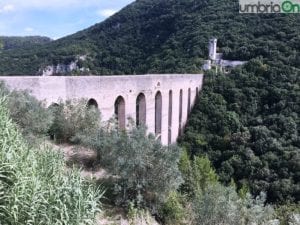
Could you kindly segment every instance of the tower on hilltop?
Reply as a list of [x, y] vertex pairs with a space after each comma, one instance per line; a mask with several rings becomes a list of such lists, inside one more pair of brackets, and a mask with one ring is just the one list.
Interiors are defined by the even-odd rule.
[[214, 60], [216, 60], [217, 56], [217, 39], [215, 38], [213, 38], [209, 40], [209, 59]]

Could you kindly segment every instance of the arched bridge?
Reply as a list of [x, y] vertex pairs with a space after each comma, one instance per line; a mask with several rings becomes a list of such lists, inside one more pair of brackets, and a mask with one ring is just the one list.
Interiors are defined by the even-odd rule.
[[115, 76], [51, 76], [47, 77], [29, 76], [20, 76], [0, 77], [11, 89], [24, 90], [29, 90], [38, 100], [45, 100], [48, 106], [61, 100], [84, 98], [88, 99], [88, 104], [97, 106], [101, 112], [102, 119], [106, 121], [115, 115], [121, 128], [125, 128], [128, 122], [127, 118], [133, 118], [139, 124], [146, 124], [149, 132], [154, 133], [160, 138], [163, 144], [167, 144], [174, 143], [185, 125], [187, 118], [202, 87], [203, 78], [203, 74], [173, 74], [171, 75], [137, 75]]

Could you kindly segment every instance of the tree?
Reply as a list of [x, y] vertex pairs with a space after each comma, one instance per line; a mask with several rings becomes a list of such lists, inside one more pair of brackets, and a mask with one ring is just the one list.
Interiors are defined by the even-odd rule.
[[249, 193], [245, 199], [240, 199], [233, 186], [225, 187], [220, 184], [218, 182], [217, 184], [208, 186], [204, 192], [196, 196], [193, 201], [194, 212], [196, 217], [195, 224], [204, 225], [212, 225], [216, 224], [233, 225], [265, 224], [273, 218], [274, 212], [273, 208], [269, 206], [265, 206], [265, 202], [266, 196], [263, 194], [255, 199], [253, 199]]
[[54, 137], [57, 142], [67, 142], [78, 143], [78, 138], [82, 133], [87, 135], [100, 127], [100, 114], [99, 110], [95, 107], [88, 107], [87, 104], [88, 101], [85, 99], [80, 99], [78, 100], [69, 100], [65, 102], [61, 102], [57, 105], [52, 105], [49, 110], [53, 113], [54, 118], [51, 126], [49, 132]]
[[178, 165], [181, 150], [176, 146], [164, 146], [152, 135], [146, 135], [146, 128], [133, 126], [126, 131], [120, 131], [115, 124], [109, 124], [108, 127], [99, 130], [93, 135], [89, 135], [89, 137], [81, 136], [81, 142], [97, 150], [100, 160], [112, 174], [119, 178], [115, 181], [115, 191], [117, 195], [117, 204], [128, 205], [130, 201], [139, 208], [149, 207], [155, 213], [158, 208], [166, 199], [170, 191], [176, 190], [182, 181]]
[[51, 125], [53, 117], [50, 111], [46, 107], [45, 102], [39, 101], [28, 92], [26, 91], [9, 91], [5, 84], [2, 82], [0, 85], [0, 97], [5, 97], [7, 103], [6, 104], [10, 113], [10, 118], [18, 125], [22, 132], [26, 137], [31, 139], [37, 137], [46, 136], [49, 129]]

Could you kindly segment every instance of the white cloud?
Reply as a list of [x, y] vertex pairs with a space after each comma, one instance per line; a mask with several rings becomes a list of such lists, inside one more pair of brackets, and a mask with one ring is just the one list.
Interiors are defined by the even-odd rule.
[[31, 27], [27, 27], [24, 29], [26, 31], [24, 32], [31, 33], [35, 30]]
[[6, 4], [1, 7], [0, 5], [0, 13], [11, 12], [15, 10], [15, 6], [12, 4]]
[[103, 10], [99, 10], [98, 9], [97, 14], [104, 17], [109, 17], [116, 13], [118, 10], [110, 9], [104, 9]]

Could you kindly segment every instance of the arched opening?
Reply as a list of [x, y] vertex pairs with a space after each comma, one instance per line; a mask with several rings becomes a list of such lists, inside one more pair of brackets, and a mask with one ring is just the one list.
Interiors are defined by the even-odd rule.
[[169, 100], [168, 115], [168, 144], [170, 145], [172, 141], [172, 114], [173, 108], [172, 110], [173, 98], [173, 93], [171, 89], [169, 92]]
[[158, 91], [155, 97], [155, 133], [157, 137], [158, 135], [160, 139], [162, 124], [162, 96], [160, 91]]
[[[54, 123], [57, 118], [57, 115], [59, 115], [59, 110], [61, 110], [62, 109], [59, 104], [55, 103], [52, 103], [48, 108], [48, 109], [52, 114], [54, 116], [54, 120], [53, 123]], [[53, 124], [52, 125], [48, 131], [48, 133], [50, 140], [53, 140], [51, 141], [55, 140], [55, 133], [53, 129]]]
[[126, 128], [125, 105], [125, 101], [123, 97], [121, 96], [120, 96], [116, 99], [115, 103], [114, 108], [115, 106], [115, 115], [118, 122], [119, 127], [120, 129], [124, 129]]
[[188, 104], [187, 108], [188, 106], [187, 111], [189, 115], [191, 111], [191, 88], [189, 88], [188, 91]]
[[199, 88], [197, 86], [196, 91], [196, 98], [200, 97], [199, 96]]
[[146, 99], [144, 94], [142, 93], [140, 93], [137, 98], [136, 101], [136, 125], [138, 126], [147, 124], [146, 123]]
[[52, 103], [48, 108], [49, 109], [54, 109], [60, 105], [56, 103]]
[[92, 108], [95, 107], [93, 108], [98, 108], [98, 104], [96, 100], [92, 98], [87, 102], [87, 106], [88, 108]]
[[183, 109], [182, 107], [183, 99], [183, 92], [181, 88], [179, 98], [179, 130], [178, 134], [181, 135], [182, 127], [182, 115], [183, 111], [182, 113]]

